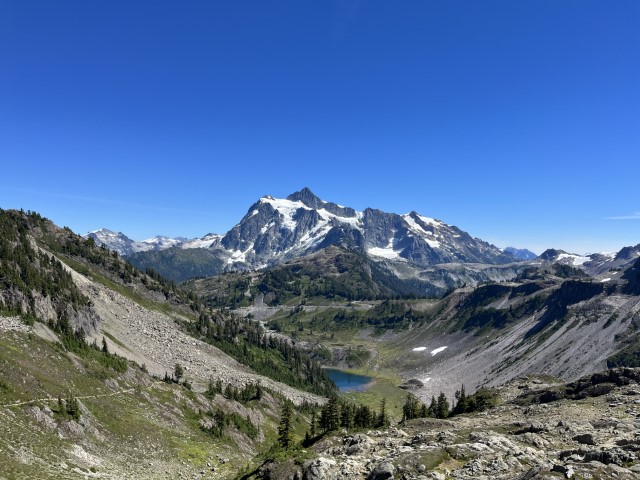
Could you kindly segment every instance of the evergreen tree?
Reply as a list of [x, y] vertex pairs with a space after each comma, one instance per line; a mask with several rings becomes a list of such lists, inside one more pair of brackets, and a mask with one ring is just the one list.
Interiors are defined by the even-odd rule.
[[465, 388], [464, 384], [462, 384], [461, 389], [462, 390], [456, 391], [456, 399], [457, 403], [452, 413], [455, 414], [459, 414], [467, 412], [469, 407], [469, 403], [468, 398], [466, 395]]
[[323, 407], [321, 411], [320, 422], [320, 427], [324, 432], [336, 430], [340, 427], [340, 407], [337, 396], [331, 396], [328, 401]]
[[388, 426], [390, 422], [388, 416], [386, 412], [386, 397], [382, 397], [384, 398], [381, 401], [380, 408], [380, 412], [378, 416], [377, 421], [375, 426], [377, 427], [381, 427], [383, 428]]
[[262, 388], [260, 384], [259, 383], [256, 385], [255, 392], [255, 397], [253, 397], [257, 400], [261, 400], [262, 396]]
[[106, 354], [110, 353], [109, 352], [107, 343], [105, 338], [103, 335], [102, 342], [102, 352]]
[[403, 421], [410, 420], [418, 417], [420, 409], [420, 403], [416, 396], [411, 393], [407, 393], [407, 397], [403, 406]]
[[76, 420], [80, 418], [80, 409], [78, 400], [69, 392], [66, 402], [66, 411], [68, 415], [72, 418]]
[[211, 397], [215, 396], [216, 392], [216, 388], [212, 377], [209, 377], [207, 390], [206, 391], [206, 395]]
[[340, 419], [340, 426], [346, 429], [349, 430], [353, 428], [355, 411], [355, 407], [350, 404], [346, 403], [342, 405]]
[[283, 449], [288, 449], [292, 442], [291, 422], [292, 420], [292, 408], [290, 402], [285, 401], [283, 407], [279, 424], [278, 431], [278, 443]]
[[181, 379], [184, 375], [184, 368], [178, 363], [175, 364], [174, 373], [174, 377], [177, 383], [179, 383]]
[[431, 402], [429, 407], [428, 410], [428, 416], [431, 417], [436, 417], [437, 409], [437, 403], [435, 397], [436, 396], [432, 396]]
[[449, 413], [449, 403], [444, 393], [442, 391], [438, 398], [436, 408], [436, 417], [441, 419], [448, 417]]
[[316, 414], [315, 410], [311, 412], [310, 427], [310, 434], [313, 439], [316, 435]]

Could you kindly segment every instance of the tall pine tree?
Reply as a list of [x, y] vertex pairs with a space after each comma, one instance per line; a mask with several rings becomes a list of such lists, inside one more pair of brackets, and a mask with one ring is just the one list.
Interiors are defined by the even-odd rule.
[[292, 410], [290, 402], [286, 401], [285, 400], [282, 411], [279, 425], [278, 430], [278, 443], [282, 448], [287, 449], [289, 448], [292, 442], [291, 422], [292, 420]]

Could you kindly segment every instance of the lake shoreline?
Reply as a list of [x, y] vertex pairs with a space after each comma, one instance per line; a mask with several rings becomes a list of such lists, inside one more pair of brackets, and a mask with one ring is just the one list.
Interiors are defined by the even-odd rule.
[[374, 385], [376, 384], [376, 378], [371, 376], [351, 372], [347, 370], [339, 369], [331, 367], [322, 367], [336, 385], [341, 393], [356, 392], [365, 392]]

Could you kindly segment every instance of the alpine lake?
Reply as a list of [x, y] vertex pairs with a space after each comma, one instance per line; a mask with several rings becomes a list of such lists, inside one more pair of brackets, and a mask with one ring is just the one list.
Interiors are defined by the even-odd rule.
[[364, 392], [372, 383], [374, 379], [373, 377], [346, 372], [342, 370], [330, 368], [326, 368], [325, 371], [341, 392], [347, 392], [351, 391]]

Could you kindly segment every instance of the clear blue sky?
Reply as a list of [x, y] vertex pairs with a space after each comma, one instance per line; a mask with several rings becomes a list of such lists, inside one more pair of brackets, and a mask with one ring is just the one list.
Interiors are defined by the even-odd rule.
[[412, 210], [444, 220], [499, 246], [527, 247], [539, 253], [550, 246], [580, 253], [611, 250], [640, 242], [640, 3], [636, 0], [375, 1], [371, 0], [213, 1], [0, 1], [0, 207], [32, 209], [80, 233], [104, 226], [140, 239], [159, 233], [192, 237], [229, 230], [261, 195], [284, 196], [307, 185], [325, 199], [362, 209], [369, 206], [402, 214]]

